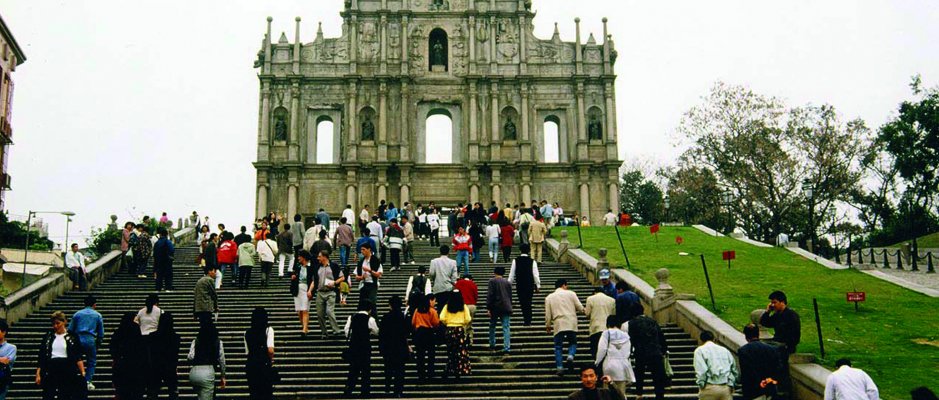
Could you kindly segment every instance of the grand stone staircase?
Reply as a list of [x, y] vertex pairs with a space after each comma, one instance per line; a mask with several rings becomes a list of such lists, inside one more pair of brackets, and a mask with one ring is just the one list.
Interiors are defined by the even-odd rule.
[[[227, 275], [219, 293], [221, 310], [218, 323], [226, 349], [228, 388], [218, 391], [218, 398], [248, 398], [244, 369], [245, 357], [242, 341], [251, 310], [256, 306], [267, 307], [271, 317], [270, 321], [276, 332], [276, 363], [281, 369], [282, 382], [275, 388], [278, 398], [319, 399], [338, 398], [343, 390], [347, 368], [340, 355], [345, 342], [338, 339], [320, 340], [314, 311], [311, 316], [310, 336], [301, 337], [292, 299], [289, 294], [287, 277], [273, 277], [269, 288], [260, 288], [259, 268], [255, 268], [251, 286], [248, 290], [236, 289]], [[552, 337], [544, 331], [543, 298], [551, 292], [555, 279], [566, 278], [583, 302], [592, 293], [589, 283], [569, 265], [549, 261], [547, 254], [541, 267], [542, 291], [536, 295], [533, 326], [522, 327], [520, 311], [512, 317], [512, 355], [505, 357], [491, 354], [488, 349], [488, 320], [482, 306], [473, 324], [477, 336], [471, 350], [473, 373], [456, 384], [438, 381], [418, 382], [413, 363], [409, 363], [404, 397], [428, 399], [562, 399], [580, 386], [576, 372], [555, 377]], [[98, 389], [90, 393], [91, 399], [112, 399], [111, 364], [107, 343], [122, 313], [143, 307], [146, 296], [153, 291], [153, 281], [122, 273], [111, 278], [91, 291], [98, 299], [98, 311], [104, 315], [106, 338], [99, 354], [95, 382]], [[50, 329], [48, 315], [57, 309], [70, 315], [81, 308], [86, 293], [70, 292], [13, 326], [8, 339], [19, 348], [19, 357], [14, 369], [14, 382], [9, 399], [41, 399], [41, 391], [33, 384], [40, 338]], [[192, 288], [203, 272], [193, 263], [197, 253], [196, 247], [179, 247], [176, 256], [174, 293], [160, 293], [162, 309], [175, 313], [177, 330], [183, 337], [184, 348], [179, 349], [180, 364], [179, 373], [182, 398], [195, 398], [188, 386], [188, 367], [185, 361], [188, 344], [196, 335], [197, 323], [191, 318]], [[697, 391], [694, 381], [691, 354], [697, 342], [675, 326], [665, 326], [664, 330], [671, 350], [671, 361], [676, 374], [666, 396], [671, 399], [695, 399]], [[387, 266], [379, 294], [379, 315], [387, 311], [387, 300], [393, 294], [403, 295], [409, 276], [416, 273], [417, 265], [404, 265], [401, 270], [392, 273]], [[494, 263], [471, 263], [471, 271], [480, 289], [480, 304], [484, 305], [485, 293]], [[383, 367], [375, 341], [372, 373], [372, 397], [384, 397]], [[586, 317], [581, 316], [576, 363], [583, 364], [590, 362]], [[418, 263], [426, 264], [439, 254], [425, 241], [417, 241], [414, 253]], [[337, 306], [337, 317], [342, 325], [355, 309], [358, 294], [353, 290], [347, 306]], [[445, 349], [441, 346], [438, 350], [438, 367], [445, 365]], [[647, 396], [651, 394], [651, 377], [648, 382]], [[501, 335], [497, 335], [497, 345], [501, 347]]]

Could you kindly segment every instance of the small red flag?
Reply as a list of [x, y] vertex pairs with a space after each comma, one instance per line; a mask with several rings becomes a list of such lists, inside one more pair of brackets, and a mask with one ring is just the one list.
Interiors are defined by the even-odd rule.
[[683, 242], [683, 238], [680, 236], [676, 236], [675, 240], [676, 244], [681, 245]]
[[735, 251], [731, 250], [732, 251], [724, 251], [723, 254], [723, 260], [731, 260], [735, 259]]
[[660, 231], [660, 226], [659, 224], [655, 224], [650, 227], [650, 234], [654, 234]]

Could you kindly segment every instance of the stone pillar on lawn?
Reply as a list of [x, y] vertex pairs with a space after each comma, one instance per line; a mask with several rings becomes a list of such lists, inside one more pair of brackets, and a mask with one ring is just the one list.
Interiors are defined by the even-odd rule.
[[566, 258], [567, 252], [570, 246], [568, 239], [568, 232], [564, 229], [561, 233], [561, 238], [559, 244], [557, 257], [558, 261], [564, 263], [569, 262]]

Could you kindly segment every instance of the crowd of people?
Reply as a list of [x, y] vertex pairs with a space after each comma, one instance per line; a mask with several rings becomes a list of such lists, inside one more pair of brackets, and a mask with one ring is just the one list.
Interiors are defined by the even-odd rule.
[[[446, 225], [454, 234], [449, 245], [439, 245], [440, 213], [434, 205], [396, 208], [393, 203], [382, 203], [373, 215], [366, 205], [357, 217], [348, 206], [337, 225], [320, 209], [308, 230], [299, 214], [291, 224], [275, 213], [258, 220], [251, 235], [244, 226], [236, 236], [218, 224], [218, 232], [210, 232], [209, 222], [196, 219], [203, 275], [193, 288], [193, 317], [200, 323], [197, 335], [188, 345], [189, 383], [199, 399], [213, 399], [217, 389], [226, 387], [226, 348], [216, 326], [220, 307], [218, 295], [226, 271], [237, 288], [248, 288], [256, 258], [261, 266], [261, 286], [266, 286], [277, 262], [277, 275], [288, 275], [301, 335], [308, 336], [311, 302], [315, 307], [320, 338], [343, 341], [342, 356], [349, 366], [344, 395], [370, 397], [374, 346], [384, 365], [386, 394], [403, 398], [406, 363], [413, 359], [418, 379], [457, 379], [472, 374], [473, 323], [479, 306], [484, 307], [488, 321], [488, 344], [491, 355], [511, 356], [511, 318], [518, 304], [524, 326], [531, 326], [533, 295], [541, 291], [541, 249], [559, 207], [494, 207], [484, 211], [480, 203], [451, 210]], [[554, 291], [545, 296], [545, 330], [553, 336], [556, 375], [574, 373], [580, 315], [588, 320], [590, 363], [579, 370], [583, 388], [570, 395], [569, 399], [625, 399], [628, 389], [641, 398], [645, 394], [648, 370], [656, 400], [664, 399], [672, 374], [664, 332], [655, 319], [645, 315], [641, 299], [625, 282], [613, 282], [610, 270], [599, 270], [600, 284], [583, 304], [564, 278], [554, 281]], [[159, 292], [173, 290], [172, 271], [174, 248], [165, 228], [157, 228], [158, 240], [152, 242], [146, 225], [127, 223], [120, 249], [134, 251], [126, 270], [145, 278], [148, 252], [154, 255], [153, 274], [156, 290], [138, 311], [124, 313], [108, 344], [114, 364], [111, 382], [121, 400], [178, 396], [177, 367], [181, 338], [174, 328], [174, 315], [159, 308]], [[748, 344], [738, 350], [737, 357], [716, 342], [712, 332], [703, 331], [693, 361], [700, 399], [732, 399], [738, 385], [746, 399], [772, 399], [789, 392], [788, 358], [800, 342], [800, 320], [782, 291], [770, 293], [770, 302], [759, 324], [775, 330], [771, 341], [761, 341], [758, 327], [750, 324], [743, 329]], [[36, 379], [45, 399], [85, 399], [93, 384], [98, 352], [106, 332], [94, 295], [69, 320], [62, 311], [51, 314], [51, 329], [41, 342]], [[280, 374], [274, 364], [275, 343], [266, 308], [255, 307], [243, 339], [250, 399], [271, 399]], [[420, 239], [439, 249], [439, 257], [417, 267], [404, 292], [392, 294], [386, 304], [377, 303], [387, 252], [393, 273], [402, 261], [414, 263], [410, 252]], [[826, 399], [878, 399], [877, 386], [848, 360], [840, 360], [826, 387]], [[489, 262], [512, 260], [510, 266], [494, 265], [483, 302], [468, 263], [480, 261], [480, 249], [488, 244]], [[5, 341], [9, 327], [0, 320], [0, 400], [4, 400], [9, 383], [2, 379], [15, 360], [17, 347]], [[354, 284], [358, 289], [357, 310], [340, 325], [335, 312], [337, 304], [345, 304]], [[446, 365], [438, 367], [435, 362], [438, 349], [446, 353]], [[511, 255], [518, 234], [520, 255]], [[497, 346], [497, 332], [502, 334], [502, 346]], [[339, 263], [330, 257], [338, 249]]]

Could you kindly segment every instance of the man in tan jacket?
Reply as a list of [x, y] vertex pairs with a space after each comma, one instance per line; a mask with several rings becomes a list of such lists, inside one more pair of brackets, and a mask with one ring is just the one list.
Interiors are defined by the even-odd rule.
[[590, 321], [589, 327], [591, 359], [596, 359], [597, 347], [603, 332], [606, 328], [607, 317], [615, 314], [615, 300], [604, 293], [601, 287], [596, 287], [592, 296], [588, 297], [586, 301], [585, 312]]
[[542, 252], [543, 246], [547, 232], [547, 227], [545, 224], [543, 219], [537, 219], [529, 224], [528, 237], [531, 247], [531, 255], [534, 260], [540, 263], [542, 259]]
[[554, 344], [557, 375], [562, 376], [564, 372], [562, 353], [564, 340], [568, 342], [569, 346], [568, 355], [566, 359], [568, 369], [573, 370], [574, 358], [577, 347], [577, 337], [578, 313], [584, 313], [584, 307], [574, 291], [568, 290], [567, 280], [562, 278], [556, 281], [555, 286], [556, 290], [545, 298], [546, 331], [554, 334]]

